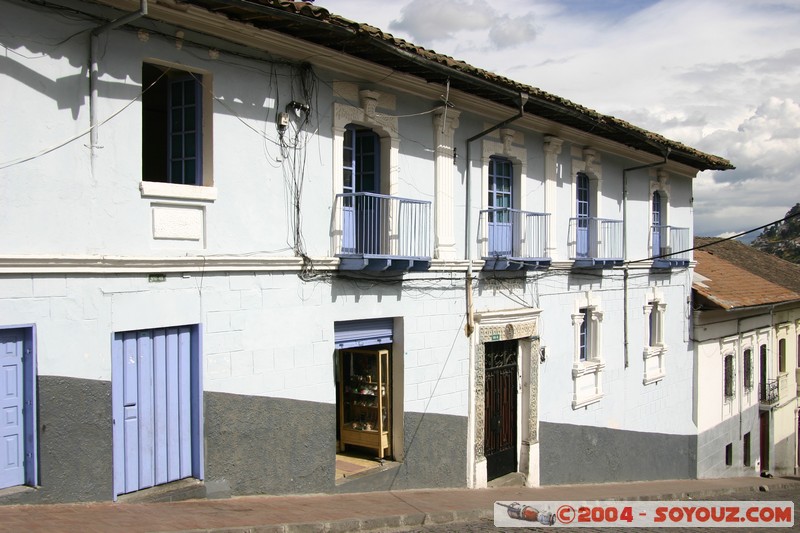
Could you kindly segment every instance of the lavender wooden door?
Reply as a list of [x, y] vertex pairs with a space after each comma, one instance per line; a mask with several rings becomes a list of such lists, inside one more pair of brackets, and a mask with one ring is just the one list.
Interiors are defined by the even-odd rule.
[[199, 477], [199, 386], [197, 329], [190, 326], [116, 333], [113, 340], [112, 393], [114, 428], [114, 478], [115, 496], [192, 476]]
[[23, 484], [25, 480], [25, 433], [23, 411], [24, 396], [23, 379], [23, 336], [13, 330], [9, 332], [0, 332], [0, 488], [4, 488]]

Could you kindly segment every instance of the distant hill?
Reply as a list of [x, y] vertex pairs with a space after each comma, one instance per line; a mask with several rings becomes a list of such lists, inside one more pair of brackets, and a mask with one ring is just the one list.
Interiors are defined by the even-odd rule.
[[[759, 250], [776, 256], [793, 263], [800, 264], [800, 216], [796, 216], [779, 224], [771, 226], [762, 232], [757, 238], [752, 241], [751, 245]], [[786, 217], [800, 213], [800, 203], [798, 203], [787, 212]]]

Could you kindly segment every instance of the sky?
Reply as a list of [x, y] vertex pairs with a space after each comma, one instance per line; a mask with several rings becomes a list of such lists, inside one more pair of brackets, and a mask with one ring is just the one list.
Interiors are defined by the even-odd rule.
[[371, 24], [399, 38], [543, 90], [729, 160], [737, 170], [701, 172], [694, 182], [695, 235], [728, 236], [781, 219], [800, 197], [800, 0], [505, 0], [501, 3], [482, 0], [316, 0], [315, 5], [357, 22]]

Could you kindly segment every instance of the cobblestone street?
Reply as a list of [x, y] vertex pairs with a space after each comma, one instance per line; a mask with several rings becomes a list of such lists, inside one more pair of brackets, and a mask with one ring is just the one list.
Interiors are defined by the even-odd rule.
[[[399, 529], [394, 531], [401, 532], [438, 533], [451, 533], [474, 532], [478, 533], [501, 532], [513, 533], [518, 532], [539, 532], [556, 531], [568, 533], [608, 533], [614, 531], [622, 531], [634, 533], [655, 533], [709, 531], [716, 533], [741, 533], [761, 529], [768, 530], [750, 525], [743, 527], [719, 527], [709, 528], [689, 527], [633, 527], [621, 528], [616, 526], [600, 527], [560, 528], [541, 527], [521, 528], [501, 528], [495, 527], [491, 519], [476, 521], [426, 526], [421, 528]], [[800, 490], [794, 489], [780, 489], [768, 492], [761, 492], [749, 490], [736, 492], [709, 498], [700, 498], [691, 501], [758, 501], [762, 502], [775, 501], [792, 501], [795, 505], [795, 522], [791, 528], [777, 528], [776, 531], [800, 531], [800, 522], [797, 517], [797, 507], [800, 500]]]

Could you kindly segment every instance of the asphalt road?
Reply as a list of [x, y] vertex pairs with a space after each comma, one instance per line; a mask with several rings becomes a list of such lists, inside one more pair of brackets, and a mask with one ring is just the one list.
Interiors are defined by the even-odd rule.
[[777, 528], [755, 527], [751, 524], [741, 527], [715, 527], [711, 528], [687, 527], [584, 527], [578, 528], [556, 527], [508, 528], [496, 528], [491, 519], [471, 522], [454, 523], [395, 530], [399, 532], [440, 533], [460, 533], [465, 532], [488, 533], [504, 532], [508, 533], [537, 532], [609, 533], [619, 531], [625, 533], [676, 533], [702, 531], [713, 533], [744, 533], [752, 531], [776, 532], [789, 531], [800, 531], [800, 517], [797, 513], [798, 505], [800, 501], [800, 490], [783, 489], [767, 492], [743, 491], [706, 498], [702, 498], [692, 501], [723, 501], [727, 502], [748, 501], [758, 501], [762, 502], [777, 501], [793, 501], [795, 506], [795, 520], [793, 526]]

